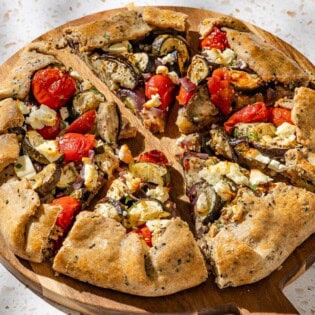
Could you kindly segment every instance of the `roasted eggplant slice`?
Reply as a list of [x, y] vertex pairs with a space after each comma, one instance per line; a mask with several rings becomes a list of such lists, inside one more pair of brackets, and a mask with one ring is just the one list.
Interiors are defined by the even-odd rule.
[[147, 162], [139, 162], [137, 163], [133, 163], [129, 164], [129, 170], [133, 175], [133, 176], [141, 178], [143, 181], [163, 186], [168, 186], [170, 181], [170, 180], [167, 168], [153, 163]]
[[104, 96], [97, 91], [93, 89], [76, 94], [73, 100], [73, 104], [74, 116], [78, 116], [90, 110], [97, 109], [101, 102], [104, 102], [105, 100]]
[[106, 143], [111, 144], [116, 143], [119, 133], [120, 127], [120, 123], [119, 112], [117, 106], [114, 102], [105, 102], [101, 103], [97, 112], [97, 128], [98, 132], [101, 137]]
[[276, 132], [276, 128], [273, 124], [269, 123], [238, 123], [240, 124], [236, 124], [233, 133], [234, 137], [238, 138], [245, 137], [249, 139], [251, 141], [259, 141], [263, 136], [267, 136], [274, 137]]
[[253, 91], [257, 89], [263, 85], [263, 81], [262, 80], [257, 74], [253, 74], [242, 71], [231, 69], [230, 68], [229, 73], [231, 78], [231, 82], [232, 84], [237, 90], [246, 92]]
[[218, 128], [211, 129], [210, 132], [210, 139], [207, 143], [215, 154], [223, 157], [230, 160], [235, 161], [236, 161], [237, 157], [232, 146], [231, 146], [229, 142], [229, 138], [227, 134], [224, 130], [224, 129], [217, 127]]
[[22, 143], [22, 147], [24, 152], [34, 161], [38, 162], [42, 164], [48, 164], [50, 163], [47, 158], [36, 150], [36, 146], [37, 146], [43, 143], [44, 141], [40, 134], [35, 131], [32, 130], [27, 132]]
[[218, 109], [210, 100], [208, 89], [206, 85], [199, 86], [194, 94], [189, 101], [186, 107], [187, 117], [189, 120], [198, 126], [198, 128], [202, 128], [216, 121], [216, 117], [215, 117], [218, 113]]
[[155, 67], [155, 63], [153, 57], [148, 54], [144, 52], [139, 52], [133, 54], [135, 60], [135, 64], [137, 68], [142, 72], [140, 73], [147, 73], [154, 72]]
[[190, 54], [187, 42], [183, 37], [176, 35], [167, 34], [157, 35], [152, 44], [152, 55], [161, 57], [165, 56], [174, 51], [178, 51], [178, 63], [181, 74], [185, 73], [190, 60]]
[[55, 163], [51, 163], [46, 166], [38, 173], [30, 179], [29, 180], [30, 183], [33, 189], [35, 190], [42, 196], [52, 191], [56, 186], [60, 178], [61, 174], [61, 170], [60, 166]]
[[94, 70], [104, 82], [108, 85], [111, 90], [116, 90], [120, 87], [126, 88], [132, 90], [136, 88], [140, 79], [140, 75], [137, 68], [128, 60], [121, 56], [114, 56], [107, 54], [99, 56], [95, 56], [91, 58], [91, 62]]
[[205, 57], [201, 55], [195, 55], [192, 59], [192, 61], [188, 68], [187, 73], [187, 77], [196, 85], [197, 85], [204, 80], [209, 76], [210, 72], [209, 64]]
[[197, 196], [195, 202], [194, 210], [195, 214], [202, 222], [202, 224], [206, 225], [209, 223], [213, 223], [220, 216], [220, 212], [223, 205], [223, 203], [221, 199], [212, 187], [208, 185], [203, 184], [199, 184], [196, 188], [197, 188]]

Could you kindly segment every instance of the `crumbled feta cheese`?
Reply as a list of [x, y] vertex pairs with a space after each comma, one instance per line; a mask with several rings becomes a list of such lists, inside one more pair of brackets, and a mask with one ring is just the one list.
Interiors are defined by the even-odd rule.
[[125, 40], [127, 41], [124, 41], [110, 45], [108, 48], [108, 52], [112, 53], [113, 54], [125, 54], [132, 50], [132, 47], [129, 41]]
[[146, 196], [152, 198], [156, 199], [162, 202], [162, 203], [166, 202], [169, 198], [169, 191], [167, 187], [165, 187], [158, 185], [156, 188], [150, 189], [146, 192]]
[[66, 120], [70, 115], [68, 110], [67, 107], [61, 107], [59, 111], [60, 113], [60, 117], [61, 115], [62, 120]]
[[263, 173], [257, 169], [252, 169], [250, 172], [250, 177], [249, 181], [251, 185], [256, 185], [265, 184], [273, 180], [273, 179]]
[[179, 85], [180, 81], [179, 80], [178, 74], [174, 71], [172, 71], [168, 73], [168, 75], [171, 80], [174, 84]]
[[23, 115], [26, 115], [30, 113], [30, 109], [27, 105], [26, 106], [24, 102], [18, 100], [17, 102], [17, 106], [18, 106]]
[[229, 183], [223, 180], [221, 180], [217, 182], [213, 187], [215, 191], [220, 197], [223, 201], [228, 201], [232, 199], [234, 197], [235, 193], [232, 191], [230, 186]]
[[176, 63], [176, 57], [174, 53], [170, 53], [165, 56], [161, 58], [159, 58], [164, 65], [167, 64], [172, 64], [170, 65], [174, 64], [175, 61]]
[[155, 107], [159, 107], [161, 105], [161, 101], [160, 96], [159, 94], [155, 94], [153, 95], [152, 95], [151, 99], [144, 103], [143, 106], [144, 108], [149, 109]]
[[38, 108], [34, 106], [34, 108], [33, 106], [31, 112], [28, 118], [26, 118], [26, 123], [30, 124], [33, 129], [41, 129], [45, 127], [46, 126], [54, 126], [56, 122], [57, 117], [57, 113], [46, 105], [42, 105]]
[[71, 76], [75, 79], [79, 81], [82, 81], [82, 77], [80, 75], [77, 71], [72, 70], [70, 73]]
[[129, 164], [129, 163], [133, 162], [133, 157], [131, 152], [129, 148], [126, 144], [122, 145], [119, 151], [118, 158], [125, 163]]
[[278, 126], [276, 131], [276, 135], [283, 138], [288, 137], [292, 135], [295, 135], [296, 131], [296, 126], [286, 122], [285, 122]]
[[272, 159], [269, 164], [268, 167], [269, 168], [272, 170], [274, 170], [276, 172], [282, 172], [286, 170], [288, 168], [285, 165], [280, 163], [279, 161], [275, 160]]
[[47, 140], [35, 147], [37, 151], [43, 155], [45, 156], [48, 161], [53, 162], [59, 159], [62, 155], [62, 154], [59, 150], [58, 142], [55, 140]]
[[107, 192], [106, 196], [114, 200], [119, 200], [124, 196], [128, 194], [128, 192], [127, 185], [123, 182], [121, 178], [116, 178], [112, 183], [108, 191]]
[[253, 158], [255, 160], [264, 164], [268, 164], [270, 162], [270, 158], [262, 154], [257, 150], [256, 149], [257, 153]]
[[156, 233], [162, 229], [166, 228], [169, 224], [171, 221], [167, 219], [162, 219], [160, 220], [148, 220], [146, 223], [146, 225], [151, 232], [151, 233], [155, 234]]
[[118, 221], [121, 221], [121, 218], [118, 213], [116, 208], [115, 207], [112, 203], [106, 202], [108, 203], [100, 203], [95, 206], [95, 212], [109, 218], [114, 219]]
[[203, 50], [203, 54], [209, 62], [212, 62], [220, 64], [227, 66], [232, 64], [236, 57], [234, 51], [228, 48], [226, 49], [222, 52], [218, 49], [214, 48], [209, 49], [207, 48]]
[[89, 80], [83, 80], [80, 86], [80, 90], [82, 91], [86, 91], [92, 89], [93, 87], [93, 86], [90, 82]]
[[206, 193], [202, 192], [198, 197], [195, 207], [196, 211], [200, 214], [208, 213], [209, 209], [209, 205], [208, 200]]
[[89, 191], [93, 191], [98, 185], [98, 173], [90, 158], [82, 158], [82, 162], [84, 163], [84, 184], [87, 190]]
[[125, 174], [124, 177], [126, 179], [126, 183], [127, 187], [131, 193], [136, 192], [134, 191], [138, 190], [139, 186], [141, 182], [141, 178], [135, 177], [129, 172]]
[[14, 168], [16, 174], [20, 179], [25, 178], [29, 179], [30, 178], [36, 175], [36, 172], [31, 160], [28, 155], [22, 155], [24, 156], [19, 156], [16, 161]]
[[168, 74], [169, 71], [167, 67], [165, 66], [158, 66], [156, 69], [156, 74], [164, 74], [164, 75]]

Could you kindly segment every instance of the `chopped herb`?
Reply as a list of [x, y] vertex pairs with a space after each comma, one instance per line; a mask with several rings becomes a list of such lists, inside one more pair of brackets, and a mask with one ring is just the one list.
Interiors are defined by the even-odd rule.
[[259, 140], [259, 135], [256, 133], [249, 133], [245, 135], [248, 139]]
[[224, 225], [222, 223], [218, 222], [219, 223], [216, 223], [217, 228], [219, 228], [219, 229], [223, 227]]
[[256, 184], [252, 184], [254, 185], [251, 185], [252, 190], [256, 190], [257, 189], [257, 185]]
[[108, 39], [109, 41], [110, 37], [109, 35], [105, 33], [103, 36], [107, 41]]
[[16, 165], [15, 163], [15, 167], [18, 169], [22, 168], [22, 164], [17, 163]]
[[128, 194], [125, 199], [124, 203], [127, 204], [131, 201], [132, 201], [132, 199]]
[[299, 119], [302, 117], [298, 114], [296, 114], [296, 118]]

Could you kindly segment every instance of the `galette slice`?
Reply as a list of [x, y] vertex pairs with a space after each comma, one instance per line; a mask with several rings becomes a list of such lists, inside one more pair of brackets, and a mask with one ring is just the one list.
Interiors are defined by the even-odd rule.
[[173, 105], [175, 98], [179, 78], [185, 74], [190, 60], [190, 50], [185, 39], [186, 23], [187, 15], [178, 12], [150, 7], [136, 8], [119, 12], [106, 19], [64, 29], [64, 36], [66, 40], [73, 49], [108, 87], [136, 114], [140, 116], [145, 127], [156, 133], [163, 133], [169, 110]]
[[168, 167], [166, 157], [160, 151], [152, 151], [141, 155], [138, 161], [129, 163], [129, 167], [121, 172], [117, 178], [110, 185], [105, 198], [99, 201], [92, 212], [84, 211], [78, 215], [74, 225], [55, 258], [53, 267], [55, 271], [95, 285], [141, 296], [156, 296], [167, 295], [199, 284], [207, 278], [207, 271], [200, 251], [187, 224], [179, 218], [171, 218], [175, 208], [168, 194], [170, 187]]

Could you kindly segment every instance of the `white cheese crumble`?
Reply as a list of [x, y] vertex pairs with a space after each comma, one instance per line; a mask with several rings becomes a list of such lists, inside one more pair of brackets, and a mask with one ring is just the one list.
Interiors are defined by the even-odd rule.
[[258, 185], [265, 184], [271, 181], [273, 181], [274, 180], [257, 169], [252, 169], [250, 172], [250, 176], [249, 180], [251, 185]]
[[178, 74], [174, 71], [172, 71], [167, 74], [168, 76], [175, 85], [179, 85], [179, 83], [180, 83]]
[[46, 126], [54, 126], [56, 122], [57, 117], [57, 113], [46, 105], [42, 105], [38, 108], [34, 106], [34, 108], [33, 106], [31, 112], [28, 118], [26, 118], [26, 123], [32, 125], [30, 126], [34, 129], [41, 129], [45, 127]]
[[100, 203], [95, 206], [95, 210], [97, 213], [109, 218], [114, 219], [118, 221], [122, 220], [121, 219], [114, 205], [108, 202], [106, 203]]
[[17, 101], [17, 105], [20, 110], [24, 116], [25, 115], [26, 115], [30, 113], [30, 108], [26, 105], [25, 104], [25, 103], [21, 101]]
[[98, 173], [90, 158], [87, 158], [85, 157], [81, 159], [84, 164], [84, 184], [87, 190], [89, 191], [93, 191], [98, 185]]
[[152, 198], [156, 199], [163, 203], [167, 201], [169, 198], [169, 191], [167, 187], [165, 187], [158, 185], [156, 188], [152, 189], [148, 189], [147, 193], [146, 191], [146, 196]]
[[163, 65], [164, 66], [158, 66], [156, 69], [156, 74], [160, 74], [167, 75], [169, 71], [167, 67]]
[[213, 62], [219, 64], [225, 65], [226, 66], [231, 65], [236, 58], [234, 51], [229, 48], [226, 48], [222, 53], [219, 49], [213, 48], [209, 49], [207, 48], [203, 50], [203, 54], [209, 62]]
[[151, 100], [150, 98], [147, 102], [146, 101], [143, 105], [144, 108], [149, 109], [155, 107], [159, 107], [161, 105], [161, 101], [160, 96], [157, 92], [157, 94], [152, 95]]
[[59, 150], [58, 142], [55, 140], [47, 140], [34, 148], [45, 157], [48, 161], [53, 162], [59, 159], [62, 155], [62, 154]]
[[268, 167], [269, 168], [272, 170], [274, 170], [276, 172], [282, 172], [286, 170], [288, 168], [285, 165], [280, 163], [279, 161], [275, 160], [272, 159], [269, 164]]
[[68, 110], [67, 107], [61, 107], [59, 111], [60, 113], [60, 117], [61, 115], [62, 120], [66, 120], [70, 115]]
[[169, 224], [171, 221], [167, 219], [163, 219], [159, 220], [148, 220], [146, 223], [146, 225], [151, 232], [153, 234], [157, 233], [162, 229], [166, 228]]
[[29, 179], [37, 174], [31, 160], [28, 155], [22, 155], [24, 156], [19, 156], [16, 161], [14, 168], [16, 174], [20, 179], [25, 178]]

